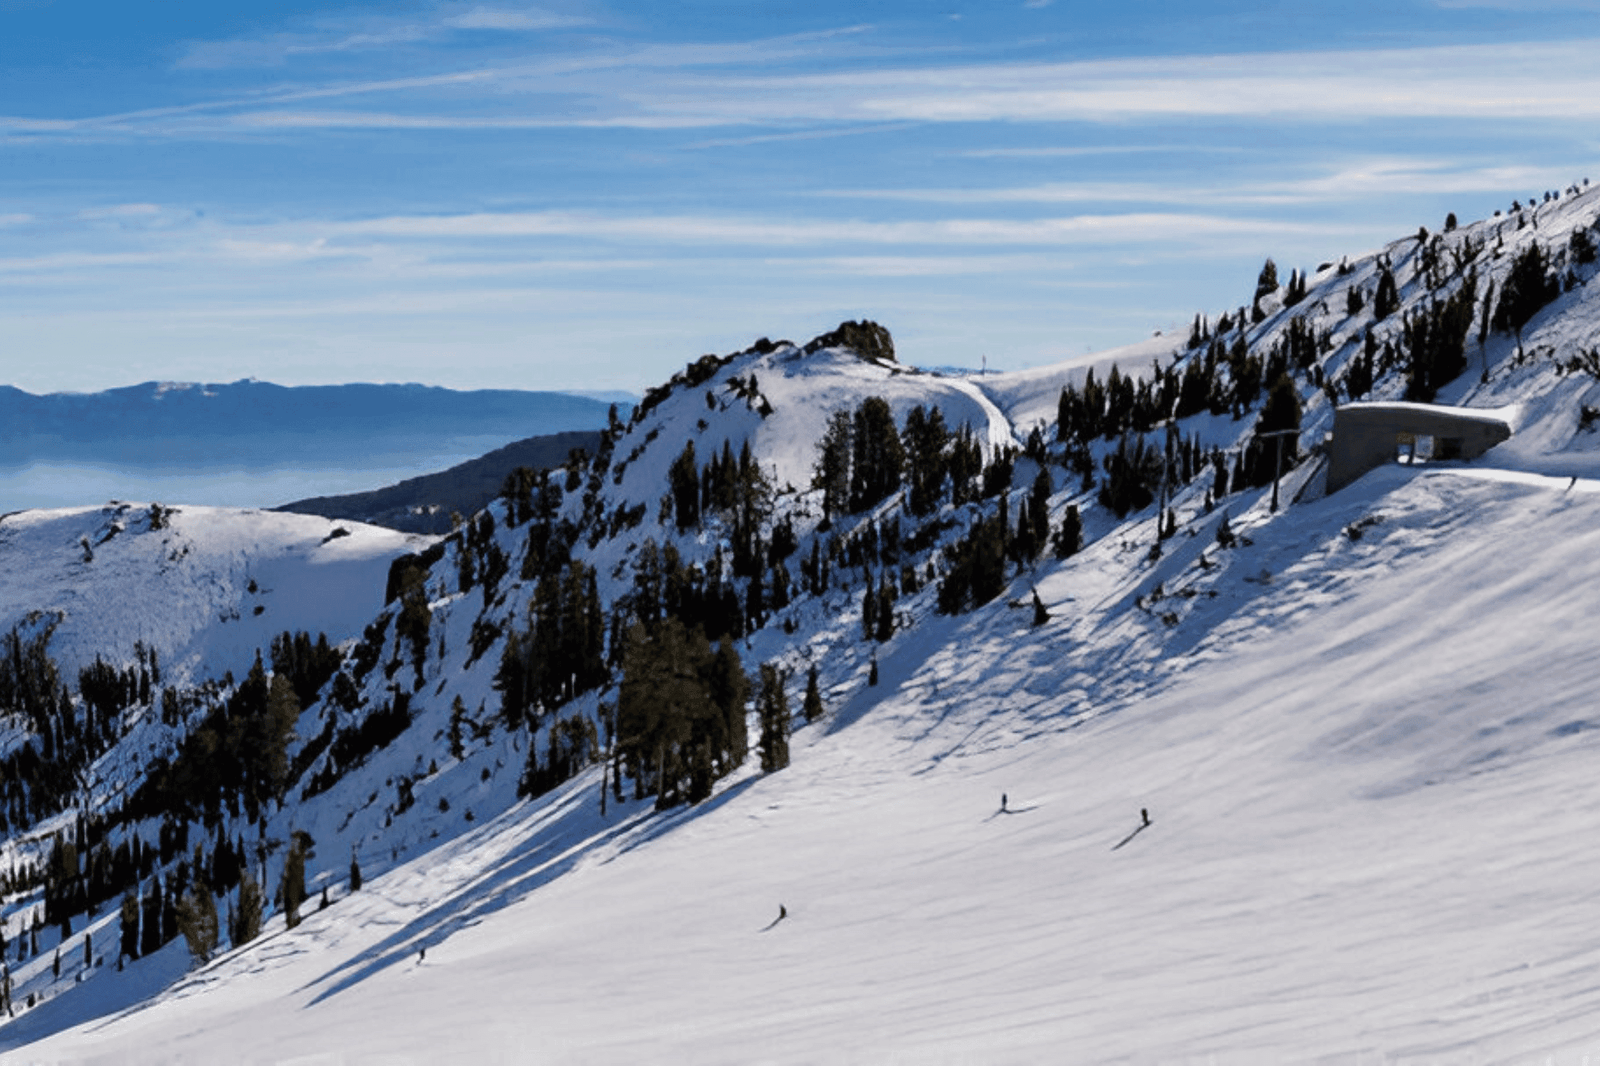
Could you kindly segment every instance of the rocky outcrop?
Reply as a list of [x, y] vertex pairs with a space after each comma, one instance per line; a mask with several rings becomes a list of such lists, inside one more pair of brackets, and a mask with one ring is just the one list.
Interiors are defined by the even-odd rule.
[[896, 362], [892, 337], [886, 328], [869, 320], [858, 322], [848, 320], [831, 332], [821, 335], [808, 342], [804, 349], [807, 354], [826, 348], [847, 348], [853, 350], [864, 359], [885, 362]]

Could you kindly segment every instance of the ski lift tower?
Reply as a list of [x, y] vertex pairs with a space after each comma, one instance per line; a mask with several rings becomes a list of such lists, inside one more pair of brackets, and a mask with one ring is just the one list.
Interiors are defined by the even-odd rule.
[[1270, 509], [1271, 513], [1276, 513], [1279, 507], [1279, 482], [1281, 478], [1282, 452], [1283, 438], [1290, 436], [1298, 436], [1300, 432], [1299, 428], [1295, 428], [1257, 433], [1258, 437], [1275, 438], [1275, 471]]

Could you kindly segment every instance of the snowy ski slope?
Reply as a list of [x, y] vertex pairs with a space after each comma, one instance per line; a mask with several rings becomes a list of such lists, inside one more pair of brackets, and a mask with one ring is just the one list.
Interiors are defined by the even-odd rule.
[[[957, 618], [935, 614], [932, 586], [898, 601], [903, 627], [882, 646], [861, 641], [859, 586], [804, 598], [740, 646], [746, 662], [820, 669], [828, 717], [795, 730], [790, 767], [763, 777], [752, 759], [701, 806], [654, 813], [648, 801], [601, 804], [598, 767], [532, 802], [513, 795], [528, 737], [492, 727], [496, 650], [470, 655], [475, 624], [522, 624], [530, 590], [513, 579], [495, 597], [453, 586], [454, 546], [429, 578], [430, 648], [408, 732], [319, 795], [271, 814], [265, 836], [308, 830], [318, 843], [307, 881], [334, 903], [190, 974], [181, 941], [129, 966], [51, 969], [54, 929], [12, 979], [39, 1003], [0, 1026], [0, 1062], [691, 1062], [1576, 1063], [1600, 1059], [1600, 862], [1583, 845], [1600, 816], [1600, 656], [1593, 652], [1594, 590], [1600, 582], [1600, 432], [1583, 410], [1600, 406], [1600, 380], [1556, 363], [1600, 344], [1592, 269], [1514, 337], [1491, 335], [1438, 402], [1519, 410], [1517, 436], [1477, 462], [1387, 466], [1321, 499], [1310, 462], [1286, 479], [1284, 510], [1268, 512], [1269, 489], [1231, 495], [1208, 512], [1201, 479], [1177, 494], [1178, 535], [1152, 560], [1153, 508], [1118, 522], [1058, 475], [1051, 520], [1078, 502], [1092, 543], [1065, 563], [1044, 558], [991, 604]], [[864, 360], [845, 350], [747, 352], [639, 416], [620, 439], [596, 506], [606, 515], [645, 504], [643, 521], [585, 549], [608, 602], [629, 585], [629, 565], [646, 536], [704, 560], [721, 535], [716, 525], [680, 534], [657, 513], [669, 466], [691, 439], [701, 463], [748, 440], [807, 546], [819, 516], [808, 475], [827, 414], [882, 394], [901, 420], [914, 404], [936, 404], [990, 447], [1021, 441], [1097, 358], [1019, 374], [942, 376]], [[253, 604], [238, 583], [269, 568], [228, 553], [289, 559], [261, 621], [152, 624], [116, 590], [71, 645], [68, 610], [51, 647], [60, 656], [113, 634], [153, 642], [201, 675], [287, 627], [354, 635], [382, 608], [382, 573], [406, 542], [366, 530], [325, 543], [329, 522], [195, 509], [177, 518], [235, 604]], [[1600, 215], [1600, 194], [1589, 190], [1539, 205], [1525, 228], [1504, 217], [1462, 227], [1449, 240], [1505, 241], [1478, 283], [1496, 282], [1526, 240], [1559, 244]], [[1357, 352], [1372, 315], [1346, 315], [1345, 288], [1376, 282], [1369, 256], [1319, 273], [1297, 309], [1331, 337], [1321, 364], [1333, 375]], [[7, 517], [0, 530], [58, 571], [160, 535], [131, 527], [74, 565], [76, 538], [112, 516], [88, 511]], [[1409, 311], [1427, 298], [1410, 238], [1386, 248]], [[484, 729], [456, 761], [442, 741], [456, 696]], [[1235, 448], [1252, 421], [1200, 414], [1181, 430]], [[1159, 337], [1118, 357], [1124, 373], [1171, 361], [1182, 340]], [[314, 568], [333, 552], [353, 583], [375, 581], [360, 611]], [[1332, 425], [1325, 395], [1305, 393], [1304, 446]], [[55, 585], [7, 580], [0, 587], [13, 617]], [[1290, 311], [1270, 299], [1252, 344], [1280, 336]], [[161, 561], [142, 547], [115, 572], [146, 583]], [[75, 570], [52, 602], [70, 604], [101, 582]], [[517, 570], [518, 535], [495, 505], [496, 537]], [[314, 737], [329, 710], [307, 707], [296, 736]], [[343, 887], [352, 851], [368, 877], [358, 894]], [[115, 945], [114, 913], [92, 925], [95, 945]], [[392, 682], [375, 670], [362, 694], [371, 706]], [[403, 778], [417, 803], [397, 812], [392, 800]], [[1035, 588], [1052, 619], [1031, 627]], [[80, 929], [61, 947], [64, 960], [82, 955]], [[1014, 485], [1024, 492], [1036, 467], [1021, 460]], [[1393, 376], [1371, 398], [1399, 398]], [[1216, 542], [1225, 518], [1239, 544]]]
[[282, 631], [325, 632], [333, 643], [359, 632], [383, 604], [384, 582], [391, 559], [433, 541], [359, 523], [264, 511], [188, 506], [171, 508], [163, 528], [151, 530], [149, 504], [111, 503], [101, 507], [22, 512], [0, 518], [0, 629], [9, 630], [35, 612], [55, 621], [51, 655], [71, 678], [98, 655], [119, 663], [131, 659], [136, 640], [157, 650], [169, 678], [197, 679], [246, 670], [255, 652]]
[[[1147, 682], [1128, 691], [1111, 662], [1126, 642], [1086, 621], [1033, 633], [1015, 610], [929, 623], [885, 659], [882, 695], [860, 689], [838, 703], [832, 723], [800, 729], [788, 771], [736, 782], [703, 809], [653, 818], [632, 806], [599, 816], [594, 774], [392, 871], [346, 901], [180, 982], [149, 1006], [27, 1048], [19, 1060], [432, 1062], [441, 1048], [458, 1061], [882, 1062], [1195, 1061], [1574, 1062], [1600, 1051], [1600, 940], [1592, 915], [1598, 860], [1580, 842], [1599, 816], [1600, 658], [1592, 653], [1592, 591], [1600, 577], [1600, 487], [1392, 469], [1269, 524], [1258, 506], [1238, 524], [1255, 543], [1226, 554], [1213, 598], [1155, 637]], [[1092, 555], [1040, 584], [1059, 618], [1117, 594]], [[48, 1007], [12, 1024], [49, 1031]], [[1154, 823], [1119, 851], [1144, 806]], [[1342, 527], [1381, 515], [1355, 542]]]

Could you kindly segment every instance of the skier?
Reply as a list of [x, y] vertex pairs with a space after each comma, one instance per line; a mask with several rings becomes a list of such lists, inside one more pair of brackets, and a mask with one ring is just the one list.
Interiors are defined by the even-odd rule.
[[1007, 804], [1008, 802], [1008, 797], [1004, 792], [1002, 795], [1002, 800], [1000, 809], [1002, 812], [1009, 813]]
[[786, 907], [780, 903], [780, 912], [777, 920], [780, 921], [787, 917]]
[[1151, 823], [1150, 817], [1146, 808], [1141, 808], [1142, 826], [1145, 827], [1149, 826]]

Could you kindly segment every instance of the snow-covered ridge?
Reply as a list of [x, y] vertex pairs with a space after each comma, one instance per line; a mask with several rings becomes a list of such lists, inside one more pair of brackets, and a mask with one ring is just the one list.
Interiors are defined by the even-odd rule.
[[[1292, 336], [1313, 338], [1314, 359], [1293, 371], [1304, 446], [1321, 440], [1367, 343], [1405, 345], [1407, 324], [1472, 281], [1480, 304], [1536, 240], [1567, 287], [1514, 334], [1469, 329], [1466, 371], [1437, 390], [1437, 401], [1487, 411], [1519, 406], [1518, 435], [1474, 464], [1384, 466], [1337, 493], [1269, 510], [1270, 489], [1215, 489], [1208, 467], [1170, 492], [1170, 538], [1154, 505], [1117, 517], [1063, 465], [1053, 426], [1061, 386], [1108, 377], [1108, 359], [1002, 375], [939, 376], [841, 348], [770, 344], [701, 364], [611, 432], [606, 463], [556, 473], [543, 526], [501, 500], [400, 569], [389, 560], [425, 544], [256, 521], [291, 517], [185, 509], [171, 519], [208, 568], [162, 573], [167, 546], [140, 507], [7, 517], [0, 530], [49, 572], [17, 598], [76, 610], [111, 558], [139, 577], [96, 603], [104, 633], [210, 656], [248, 656], [285, 628], [347, 635], [344, 696], [333, 682], [303, 708], [286, 754], [300, 775], [258, 826], [233, 813], [220, 828], [267, 852], [270, 881], [295, 830], [315, 838], [306, 881], [333, 904], [291, 931], [275, 913], [264, 937], [167, 986], [183, 967], [181, 942], [129, 965], [79, 968], [82, 923], [62, 941], [66, 977], [51, 974], [55, 929], [16, 970], [17, 987], [44, 1001], [0, 1027], [0, 1044], [34, 1056], [213, 1059], [248, 1046], [274, 1058], [445, 1047], [471, 1058], [539, 1051], [574, 1061], [914, 1060], [1459, 1059], [1510, 1061], [1596, 1048], [1600, 950], [1587, 900], [1599, 869], [1570, 844], [1600, 812], [1590, 697], [1600, 681], [1587, 641], [1600, 481], [1600, 378], [1569, 363], [1600, 341], [1592, 266], [1567, 255], [1573, 232], [1594, 233], [1600, 197], [1577, 192], [1313, 273], [1298, 303], [1272, 291], [1225, 339], [1265, 358]], [[795, 538], [791, 598], [735, 641], [746, 670], [787, 669], [791, 707], [814, 666], [827, 713], [795, 728], [789, 767], [762, 775], [753, 752], [703, 803], [655, 813], [595, 764], [531, 801], [515, 798], [528, 753], [552, 750], [558, 722], [605, 723], [618, 691], [602, 685], [515, 728], [498, 719], [500, 656], [542, 610], [532, 531], [569, 535], [608, 612], [627, 603], [646, 557], [672, 548], [695, 581], [750, 582], [712, 571], [733, 535], [725, 514], [677, 528], [668, 473], [691, 442], [699, 464], [747, 446], [775, 489], [766, 531], [785, 521]], [[1045, 454], [1017, 457], [1007, 485], [914, 521], [900, 493], [825, 525], [810, 477], [828, 415], [882, 396], [900, 425], [918, 404], [972, 428], [989, 460], [1041, 433]], [[938, 585], [968, 532], [1027, 501], [1043, 468], [1052, 531], [1077, 507], [1087, 539], [1078, 555], [1006, 564], [1001, 594], [968, 613], [937, 614]], [[148, 612], [132, 601], [178, 579], [248, 610], [196, 632], [140, 633]], [[1180, 418], [1173, 436], [1238, 455], [1260, 408]], [[1116, 356], [1120, 372], [1147, 382], [1208, 352], [1168, 336]], [[364, 610], [311, 626], [335, 585], [318, 579], [340, 566], [374, 578]], [[864, 603], [909, 568], [886, 640], [863, 636]], [[134, 785], [144, 756], [134, 742], [99, 764], [100, 781]], [[1402, 365], [1378, 371], [1367, 399], [1405, 403]], [[404, 703], [399, 736], [362, 748], [361, 730]], [[894, 525], [903, 548], [892, 562], [855, 550]], [[1379, 321], [1371, 297], [1386, 266], [1400, 305]], [[812, 550], [833, 564], [819, 590], [797, 578]], [[14, 929], [40, 904], [37, 890], [4, 901]], [[90, 917], [95, 945], [116, 945], [115, 913]], [[1301, 497], [1314, 462], [1286, 475], [1284, 499]], [[1093, 440], [1094, 474], [1119, 441]], [[352, 855], [368, 883], [347, 891]], [[155, 838], [154, 819], [123, 829]]]
[[50, 653], [70, 679], [98, 656], [118, 665], [131, 661], [136, 641], [156, 652], [174, 684], [242, 672], [273, 637], [285, 630], [327, 634], [334, 643], [356, 635], [383, 605], [384, 580], [391, 560], [432, 541], [372, 526], [283, 513], [188, 506], [156, 509], [158, 528], [152, 528], [152, 504], [117, 503], [94, 508], [24, 512], [0, 518], [0, 629], [7, 631], [33, 613], [55, 618]]

